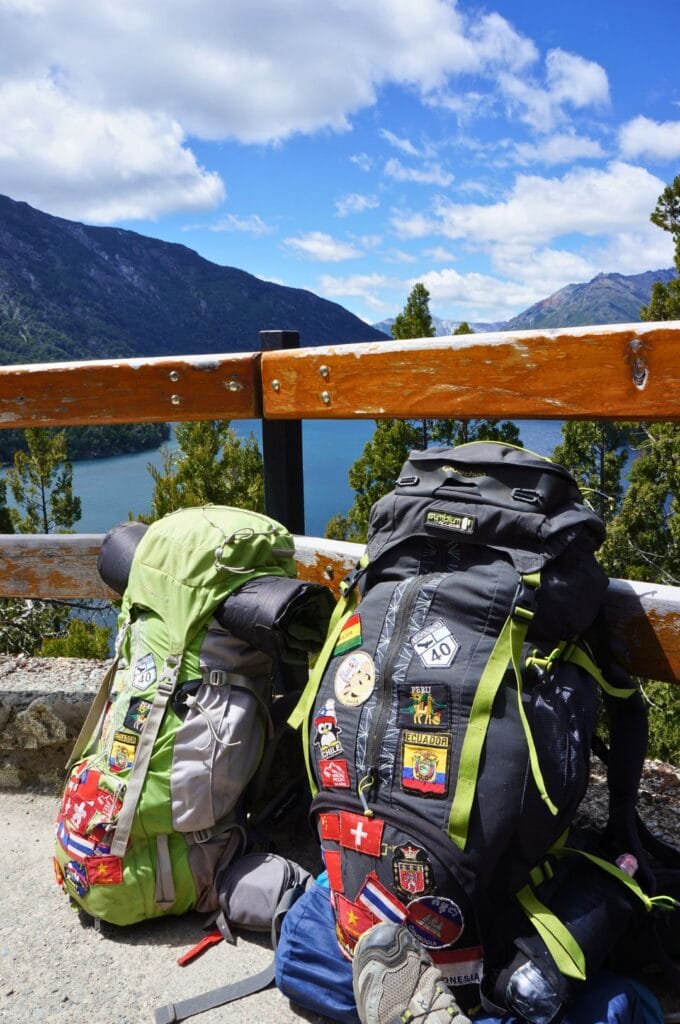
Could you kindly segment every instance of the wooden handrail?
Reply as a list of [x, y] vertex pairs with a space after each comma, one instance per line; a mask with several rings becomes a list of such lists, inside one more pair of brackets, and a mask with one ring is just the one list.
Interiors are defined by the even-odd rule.
[[[502, 333], [237, 354], [80, 362], [0, 367], [0, 429], [93, 424], [256, 418], [272, 421], [311, 418], [421, 418], [454, 417], [680, 420], [680, 321]], [[95, 570], [102, 535], [0, 535], [0, 597], [26, 597], [62, 600], [112, 598]], [[680, 588], [613, 579], [605, 603], [618, 658], [634, 674], [671, 681], [680, 681]], [[361, 546], [300, 536], [295, 539], [299, 576], [336, 587], [360, 556]]]
[[404, 341], [389, 341], [265, 353], [262, 357], [263, 411], [266, 418], [472, 418], [481, 417], [523, 419], [537, 418], [680, 420], [680, 322], [666, 322], [497, 333]]
[[253, 418], [261, 416], [258, 353], [161, 358], [148, 358], [8, 366], [0, 367], [0, 428], [60, 427], [81, 424], [107, 424]]
[[[104, 535], [0, 535], [0, 597], [27, 597], [58, 600], [110, 600], [116, 596], [102, 581], [97, 572], [97, 559]], [[609, 621], [615, 654], [622, 664], [634, 674], [659, 680], [680, 681], [680, 588], [623, 580], [611, 580], [605, 610]], [[337, 593], [340, 582], [355, 565], [364, 550], [362, 545], [310, 537], [296, 537], [296, 561], [300, 578], [326, 584]]]

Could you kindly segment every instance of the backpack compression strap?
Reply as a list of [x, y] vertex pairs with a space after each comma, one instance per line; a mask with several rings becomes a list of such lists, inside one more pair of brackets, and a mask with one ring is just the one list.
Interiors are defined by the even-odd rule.
[[484, 669], [475, 694], [462, 747], [455, 793], [449, 817], [448, 835], [459, 848], [465, 849], [471, 812], [477, 785], [481, 756], [495, 699], [509, 664], [513, 666], [516, 680], [519, 714], [527, 742], [532, 776], [540, 794], [552, 814], [557, 814], [557, 809], [550, 799], [542, 774], [537, 753], [522, 701], [521, 657], [523, 644], [533, 616], [533, 593], [540, 585], [540, 571], [522, 576], [523, 592], [517, 600], [500, 633]]

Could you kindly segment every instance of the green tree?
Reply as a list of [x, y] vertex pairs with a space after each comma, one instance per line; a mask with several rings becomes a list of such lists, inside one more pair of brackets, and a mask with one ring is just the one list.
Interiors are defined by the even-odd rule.
[[397, 315], [391, 329], [393, 339], [414, 339], [436, 336], [429, 307], [430, 295], [427, 289], [422, 283], [417, 282], [408, 297], [404, 309]]
[[569, 469], [576, 479], [585, 498], [605, 523], [609, 523], [619, 511], [623, 494], [623, 471], [626, 466], [631, 429], [627, 426], [606, 421], [566, 421], [562, 427], [562, 442], [557, 445], [553, 453], [554, 459]]
[[150, 513], [142, 518], [150, 522], [178, 508], [212, 504], [228, 505], [260, 511], [264, 511], [264, 485], [262, 456], [257, 442], [252, 434], [245, 440], [238, 437], [227, 421], [202, 421], [179, 424], [176, 429], [177, 451], [171, 451], [167, 445], [161, 449], [161, 468], [150, 465], [149, 470], [154, 482]]
[[19, 508], [11, 510], [12, 521], [19, 532], [31, 533], [70, 532], [74, 524], [81, 516], [81, 500], [73, 495], [72, 485], [73, 469], [68, 453], [65, 433], [42, 429], [27, 429], [25, 433], [27, 450], [15, 452], [13, 465], [7, 472], [7, 478], [13, 497]]

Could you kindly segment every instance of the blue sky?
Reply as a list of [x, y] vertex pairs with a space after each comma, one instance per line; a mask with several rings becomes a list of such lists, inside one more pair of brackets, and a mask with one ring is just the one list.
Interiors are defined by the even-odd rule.
[[637, 273], [673, 265], [671, 238], [648, 222], [658, 194], [680, 171], [680, 0], [502, 0], [485, 6], [454, 0], [52, 0], [0, 0], [0, 192], [50, 213], [92, 224], [116, 225], [192, 247], [208, 259], [335, 300], [370, 323], [399, 312], [415, 280], [429, 287], [432, 312], [453, 320], [504, 320], [568, 283], [588, 280], [599, 272]]

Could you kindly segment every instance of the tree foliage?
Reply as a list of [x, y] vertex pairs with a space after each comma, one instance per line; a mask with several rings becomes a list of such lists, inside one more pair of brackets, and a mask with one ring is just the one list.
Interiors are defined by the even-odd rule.
[[72, 485], [73, 469], [68, 453], [65, 432], [41, 429], [26, 429], [27, 451], [16, 451], [13, 465], [7, 472], [6, 478], [18, 508], [9, 510], [13, 522], [18, 532], [31, 533], [70, 532], [74, 524], [81, 516], [81, 500], [73, 495]]
[[227, 505], [264, 511], [263, 461], [258, 443], [252, 434], [246, 439], [239, 438], [227, 421], [202, 421], [179, 424], [176, 429], [177, 450], [173, 451], [166, 445], [161, 450], [161, 468], [150, 465], [149, 470], [154, 482], [150, 513], [139, 517], [150, 522], [180, 508], [211, 504]]
[[397, 315], [391, 329], [393, 339], [415, 339], [435, 336], [435, 332], [429, 307], [430, 294], [422, 283], [418, 282], [414, 286], [407, 299], [404, 309]]

